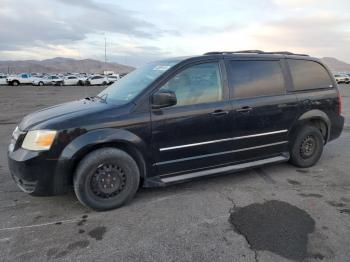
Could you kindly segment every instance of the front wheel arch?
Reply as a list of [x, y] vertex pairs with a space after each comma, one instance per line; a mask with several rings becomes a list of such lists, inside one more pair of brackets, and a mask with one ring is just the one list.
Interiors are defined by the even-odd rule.
[[78, 154], [74, 157], [74, 161], [71, 167], [68, 180], [69, 184], [73, 184], [73, 177], [77, 167], [79, 164], [84, 158], [86, 156], [92, 152], [99, 149], [106, 148], [114, 148], [119, 149], [126, 152], [128, 154], [134, 159], [138, 166], [140, 173], [140, 178], [142, 179], [147, 176], [148, 170], [144, 157], [140, 151], [134, 146], [126, 142], [120, 141], [113, 141], [115, 142], [100, 143], [84, 149], [77, 153]]

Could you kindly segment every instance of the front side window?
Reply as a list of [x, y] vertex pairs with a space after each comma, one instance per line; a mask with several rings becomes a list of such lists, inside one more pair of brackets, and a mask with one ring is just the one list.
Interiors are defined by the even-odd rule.
[[161, 90], [167, 90], [172, 91], [176, 94], [177, 100], [176, 106], [181, 106], [220, 101], [222, 98], [222, 88], [220, 74], [219, 63], [206, 63], [192, 66], [182, 71], [172, 78], [165, 84], [161, 88]]
[[332, 86], [332, 81], [328, 73], [324, 67], [320, 64], [316, 62], [307, 60], [299, 60], [287, 59], [293, 80], [295, 90], [307, 90], [323, 88], [328, 88]]
[[234, 98], [243, 98], [265, 96], [283, 94], [285, 91], [285, 85], [282, 70], [280, 66], [279, 61], [258, 61], [260, 60], [253, 61], [230, 61], [230, 84], [234, 91]]

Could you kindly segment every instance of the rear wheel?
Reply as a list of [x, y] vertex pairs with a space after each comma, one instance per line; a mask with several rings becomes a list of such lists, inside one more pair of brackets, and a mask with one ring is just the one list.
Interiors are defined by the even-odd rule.
[[43, 82], [39, 82], [39, 86], [43, 86], [45, 84]]
[[304, 168], [309, 167], [315, 165], [321, 156], [323, 151], [324, 139], [319, 129], [313, 126], [308, 125], [303, 127], [302, 127], [292, 140], [292, 144], [290, 150], [290, 161], [293, 165]]
[[15, 80], [16, 81], [12, 81], [12, 85], [15, 86], [19, 86], [19, 81]]
[[83, 159], [78, 166], [74, 178], [74, 190], [80, 202], [85, 205], [93, 209], [102, 211], [117, 208], [131, 200], [135, 194], [139, 186], [140, 176], [138, 166], [132, 157], [125, 152], [121, 150], [113, 148], [103, 148], [92, 152]]

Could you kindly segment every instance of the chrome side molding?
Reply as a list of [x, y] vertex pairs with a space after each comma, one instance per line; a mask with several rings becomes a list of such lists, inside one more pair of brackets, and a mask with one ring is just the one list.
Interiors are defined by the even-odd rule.
[[288, 141], [282, 141], [273, 143], [267, 144], [265, 144], [257, 146], [250, 147], [237, 149], [236, 150], [224, 151], [216, 153], [201, 155], [191, 157], [176, 159], [167, 161], [159, 162], [158, 162], [152, 165], [157, 166], [158, 166], [180, 162], [187, 161], [204, 158], [209, 157], [217, 156], [227, 154], [235, 153], [240, 152], [268, 147], [284, 144], [288, 143]]
[[286, 128], [285, 130], [281, 130], [263, 133], [260, 133], [251, 135], [235, 137], [222, 139], [216, 140], [207, 141], [196, 143], [182, 145], [169, 147], [162, 148], [158, 149], [161, 151], [165, 151], [183, 148], [191, 147], [195, 146], [199, 146], [209, 144], [222, 142], [229, 141], [238, 140], [243, 139], [256, 137], [270, 135], [289, 132], [288, 131]]

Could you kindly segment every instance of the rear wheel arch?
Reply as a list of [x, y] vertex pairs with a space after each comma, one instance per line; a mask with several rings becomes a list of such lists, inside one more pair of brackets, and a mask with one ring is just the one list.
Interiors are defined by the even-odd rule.
[[327, 114], [320, 110], [311, 110], [306, 112], [299, 117], [289, 133], [289, 136], [292, 141], [302, 126], [309, 125], [314, 126], [319, 129], [324, 139], [324, 143], [326, 143], [329, 139], [331, 124], [330, 120]]

